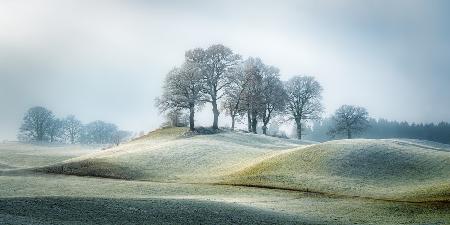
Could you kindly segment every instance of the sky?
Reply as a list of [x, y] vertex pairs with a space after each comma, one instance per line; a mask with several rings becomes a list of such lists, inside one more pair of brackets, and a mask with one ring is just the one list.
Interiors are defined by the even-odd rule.
[[[348, 1], [301, 0], [293, 1], [192, 1], [96, 0], [0, 0], [0, 140], [14, 140], [27, 109], [38, 105], [50, 108], [58, 118], [73, 114], [85, 123], [98, 119], [114, 123], [123, 129], [137, 132], [155, 129], [160, 125], [162, 117], [154, 105], [154, 99], [161, 94], [164, 77], [172, 68], [181, 64], [186, 50], [222, 43], [244, 57], [259, 57], [267, 64], [279, 67], [283, 81], [295, 75], [313, 75], [323, 86], [324, 115], [331, 115], [341, 104], [351, 104], [366, 107], [371, 117], [414, 122], [429, 122], [450, 121], [450, 25], [450, 3], [444, 0]], [[196, 117], [200, 125], [212, 124], [212, 114], [207, 107]], [[220, 126], [229, 124], [228, 118], [221, 117]]]

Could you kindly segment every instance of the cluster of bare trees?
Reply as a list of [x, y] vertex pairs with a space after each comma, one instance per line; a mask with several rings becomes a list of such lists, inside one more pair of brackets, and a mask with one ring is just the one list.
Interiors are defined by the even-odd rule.
[[230, 84], [229, 76], [241, 59], [240, 55], [234, 54], [232, 50], [222, 45], [214, 45], [206, 49], [198, 48], [186, 52], [185, 57], [185, 62], [179, 67], [174, 68], [167, 76], [165, 82], [163, 95], [157, 99], [157, 104], [162, 112], [182, 110], [189, 110], [189, 125], [191, 130], [194, 130], [194, 121], [195, 111], [205, 103], [211, 103], [214, 117], [213, 129], [218, 129], [219, 109], [218, 101], [224, 97], [224, 91]]
[[131, 133], [127, 131], [119, 130], [115, 124], [108, 123], [100, 120], [94, 121], [85, 125], [73, 115], [70, 115], [62, 119], [56, 118], [53, 112], [43, 107], [37, 106], [29, 109], [25, 115], [18, 136], [19, 140], [27, 142], [35, 141], [40, 142], [59, 142], [75, 144], [75, 143], [92, 144], [115, 144], [117, 145], [131, 136]]
[[246, 118], [249, 132], [257, 132], [258, 123], [262, 124], [263, 133], [267, 135], [267, 128], [273, 118], [279, 115], [296, 121], [298, 133], [298, 138], [301, 138], [302, 123], [306, 121], [320, 118], [323, 108], [321, 104], [322, 86], [311, 76], [296, 76], [285, 82], [281, 81], [279, 69], [273, 66], [264, 64], [261, 59], [252, 57], [243, 60], [241, 56], [235, 53], [228, 47], [218, 44], [205, 49], [199, 48], [187, 51], [185, 55], [185, 61], [182, 65], [171, 70], [166, 77], [162, 96], [156, 99], [156, 103], [161, 112], [171, 113], [183, 110], [189, 111], [189, 126], [191, 130], [195, 130], [195, 112], [206, 103], [211, 103], [214, 117], [212, 129], [218, 129], [218, 121], [221, 108], [232, 119], [231, 128], [234, 129], [236, 120]]
[[284, 88], [284, 84], [280, 79], [279, 69], [273, 66], [266, 65], [258, 58], [248, 58], [237, 67], [230, 76], [231, 83], [226, 89], [225, 99], [222, 103], [222, 107], [229, 116], [230, 114], [232, 121], [232, 129], [234, 129], [236, 119], [246, 117], [247, 119], [248, 131], [256, 134], [258, 123], [262, 121], [262, 129], [264, 134], [267, 134], [267, 127], [273, 117], [284, 114], [286, 107], [287, 93]]

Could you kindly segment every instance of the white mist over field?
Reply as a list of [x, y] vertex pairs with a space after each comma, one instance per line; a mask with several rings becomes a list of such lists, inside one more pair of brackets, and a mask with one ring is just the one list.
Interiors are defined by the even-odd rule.
[[[161, 89], [165, 75], [175, 66], [181, 64], [186, 50], [218, 43], [226, 45], [245, 58], [250, 56], [259, 57], [267, 64], [279, 67], [284, 81], [295, 75], [309, 75], [315, 77], [324, 87], [323, 101], [327, 115], [343, 104], [356, 104], [366, 107], [372, 117], [419, 122], [436, 122], [450, 119], [450, 92], [448, 88], [450, 81], [450, 34], [448, 10], [450, 6], [447, 1], [374, 1], [370, 3], [358, 1], [285, 1], [283, 5], [270, 1], [178, 1], [169, 3], [165, 1], [95, 1], [53, 0], [19, 1], [6, 0], [0, 2], [0, 139], [15, 139], [23, 116], [28, 108], [39, 105], [49, 108], [58, 116], [74, 114], [85, 123], [98, 119], [115, 123], [124, 129], [133, 131], [150, 130], [159, 126], [162, 120], [154, 104], [154, 99], [161, 94]], [[197, 117], [199, 125], [210, 125], [213, 119], [208, 106]], [[221, 116], [220, 125], [230, 124], [229, 119]]]

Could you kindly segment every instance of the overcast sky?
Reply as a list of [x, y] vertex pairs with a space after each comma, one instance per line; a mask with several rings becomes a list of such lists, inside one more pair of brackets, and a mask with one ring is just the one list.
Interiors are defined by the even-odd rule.
[[[182, 63], [185, 50], [197, 47], [207, 47], [212, 44], [222, 43], [245, 57], [260, 57], [265, 63], [279, 67], [284, 81], [295, 75], [314, 75], [324, 87], [323, 100], [328, 115], [343, 103], [365, 106], [372, 117], [415, 122], [450, 121], [450, 1], [419, 0], [373, 1], [201, 1], [156, 1], [28, 0], [0, 0], [0, 140], [15, 138], [23, 116], [29, 107], [40, 105], [49, 108], [59, 117], [74, 114], [85, 123], [98, 119], [118, 124], [121, 128], [134, 131], [155, 129], [162, 122], [153, 101], [160, 93], [164, 77], [171, 68]], [[203, 124], [210, 124], [212, 119], [209, 112], [200, 113], [198, 120]], [[221, 119], [221, 126], [230, 122]]]

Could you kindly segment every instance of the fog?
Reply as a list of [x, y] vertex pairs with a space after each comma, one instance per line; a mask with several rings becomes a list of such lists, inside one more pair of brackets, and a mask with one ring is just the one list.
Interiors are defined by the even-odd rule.
[[[207, 47], [212, 44], [221, 43], [231, 48], [245, 58], [250, 56], [259, 57], [266, 63], [280, 68], [283, 81], [294, 75], [314, 75], [324, 88], [323, 101], [328, 115], [343, 104], [354, 104], [366, 107], [372, 117], [414, 122], [450, 121], [450, 62], [450, 29], [448, 25], [450, 4], [446, 1], [304, 1], [216, 1], [144, 1], [36, 0], [32, 1], [6, 0], [0, 2], [0, 139], [15, 139], [23, 116], [28, 108], [38, 105], [50, 108], [58, 117], [73, 114], [85, 123], [98, 119], [115, 123], [123, 129], [137, 132], [157, 128], [163, 119], [154, 106], [154, 99], [160, 94], [164, 77], [170, 69], [182, 63], [185, 50], [197, 47]], [[197, 119], [200, 124], [210, 125], [213, 119], [206, 107]], [[221, 118], [220, 125], [230, 124], [228, 120]]]

